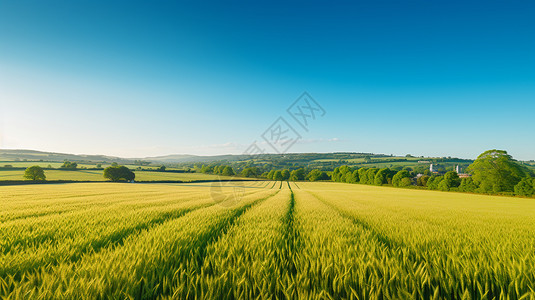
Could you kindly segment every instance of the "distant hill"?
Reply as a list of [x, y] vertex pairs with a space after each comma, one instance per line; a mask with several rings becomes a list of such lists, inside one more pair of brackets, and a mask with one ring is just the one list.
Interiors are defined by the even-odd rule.
[[0, 149], [0, 161], [41, 161], [39, 160], [61, 162], [65, 160], [80, 162], [105, 163], [118, 162], [116, 163], [129, 164], [137, 160], [147, 161], [155, 163], [184, 163], [197, 162], [201, 163], [205, 162], [222, 161], [236, 161], [244, 158], [244, 155], [228, 155], [206, 156], [201, 156], [185, 154], [177, 154], [161, 156], [134, 158], [126, 158], [102, 155], [94, 155], [74, 154], [38, 151], [34, 150], [16, 149]]
[[[276, 168], [295, 168], [299, 167], [316, 168], [323, 170], [332, 170], [339, 165], [349, 165], [357, 168], [362, 167], [395, 167], [428, 168], [430, 162], [451, 169], [458, 164], [464, 169], [474, 161], [470, 159], [447, 157], [427, 157], [397, 156], [381, 154], [348, 152], [322, 153], [297, 153], [275, 154], [262, 154], [253, 158], [246, 155], [230, 155], [204, 156], [182, 154], [137, 158], [126, 158], [103, 155], [81, 155], [30, 150], [16, 150], [0, 149], [0, 161], [6, 162], [15, 161], [41, 161], [62, 162], [66, 160], [82, 163], [109, 163], [116, 162], [120, 164], [134, 164], [138, 161], [151, 162], [153, 166], [163, 164], [181, 167], [193, 167], [195, 163], [204, 164], [216, 163], [221, 164], [228, 164], [240, 168], [250, 165], [267, 165]], [[535, 170], [535, 162], [522, 162], [526, 166]]]
[[228, 160], [239, 160], [241, 156], [239, 155], [229, 155], [207, 156], [202, 156], [182, 154], [183, 155], [171, 155], [151, 157], [141, 158], [137, 158], [140, 160], [165, 163], [178, 163], [199, 162], [206, 162]]
[[37, 161], [41, 160], [46, 161], [58, 161], [60, 162], [65, 160], [81, 162], [100, 162], [104, 163], [115, 162], [124, 164], [133, 162], [134, 160], [117, 157], [102, 155], [81, 155], [62, 153], [49, 152], [45, 152], [33, 150], [28, 150], [18, 149], [14, 150], [8, 149], [0, 149], [0, 161], [22, 161], [26, 160], [31, 161]]

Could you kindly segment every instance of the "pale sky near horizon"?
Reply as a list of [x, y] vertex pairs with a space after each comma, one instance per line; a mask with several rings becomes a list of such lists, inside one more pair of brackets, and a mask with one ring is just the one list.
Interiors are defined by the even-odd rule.
[[[448, 156], [471, 158], [488, 149], [505, 149], [517, 159], [535, 160], [535, 1], [344, 1], [334, 4], [325, 1], [273, 2], [194, 2], [158, 1], [149, 3], [134, 1], [0, 1], [0, 149], [25, 149], [82, 154], [101, 154], [125, 157], [141, 157], [184, 153], [201, 155], [242, 154], [254, 140], [271, 152], [261, 136], [279, 117], [285, 118], [302, 137], [288, 152], [368, 152], [401, 155]], [[325, 114], [311, 121], [306, 131], [290, 117], [286, 110], [305, 90], [325, 109]]]

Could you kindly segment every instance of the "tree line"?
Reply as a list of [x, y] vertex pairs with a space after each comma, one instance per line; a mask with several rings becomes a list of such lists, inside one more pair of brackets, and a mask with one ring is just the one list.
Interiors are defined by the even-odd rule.
[[472, 192], [477, 193], [510, 195], [531, 196], [535, 195], [535, 174], [527, 168], [519, 164], [504, 150], [490, 150], [481, 154], [467, 169], [469, 176], [462, 178], [454, 171], [449, 171], [444, 174], [433, 174], [426, 172], [417, 174], [410, 168], [404, 168], [400, 170], [385, 168], [364, 168], [354, 169], [346, 165], [333, 169], [332, 180], [336, 182], [357, 183], [375, 185], [391, 185], [397, 187], [403, 187], [418, 186], [432, 190]]
[[201, 173], [227, 176], [240, 175], [241, 177], [256, 178], [262, 178], [279, 181], [298, 181], [307, 180], [311, 181], [330, 180], [330, 176], [324, 171], [317, 169], [315, 169], [308, 171], [304, 168], [300, 168], [292, 170], [288, 169], [283, 169], [279, 170], [273, 169], [263, 172], [263, 169], [255, 166], [242, 168], [241, 172], [236, 172], [232, 166], [226, 165], [202, 165], [200, 168]]

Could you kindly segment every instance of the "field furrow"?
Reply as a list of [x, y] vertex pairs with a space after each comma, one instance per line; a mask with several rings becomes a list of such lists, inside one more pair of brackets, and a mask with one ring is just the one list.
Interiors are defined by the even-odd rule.
[[[461, 298], [469, 295], [476, 298], [487, 297], [506, 297], [519, 298], [531, 293], [535, 278], [533, 273], [523, 271], [535, 267], [534, 241], [528, 237], [535, 227], [521, 226], [517, 215], [501, 214], [488, 215], [484, 212], [466, 214], [465, 210], [457, 210], [453, 201], [449, 203], [449, 210], [445, 210], [442, 204], [435, 205], [432, 197], [420, 206], [415, 206], [416, 198], [405, 200], [402, 194], [388, 202], [374, 199], [362, 194], [345, 191], [336, 192], [332, 191], [312, 191], [312, 193], [327, 205], [366, 230], [386, 247], [391, 257], [399, 257], [400, 269], [417, 271], [407, 273], [409, 292], [417, 291], [427, 295], [434, 291], [441, 295], [447, 295], [452, 298]], [[421, 274], [425, 274], [427, 280], [419, 285]], [[427, 196], [434, 193], [424, 192], [418, 195]], [[431, 211], [440, 211], [441, 215], [433, 215]], [[507, 232], [512, 228], [516, 227], [516, 232]], [[439, 197], [445, 193], [436, 193]], [[386, 205], [390, 209], [382, 209]], [[482, 198], [488, 201], [490, 197]]]
[[[17, 284], [14, 280], [7, 284], [6, 291], [13, 295], [23, 291], [29, 295], [50, 298], [73, 298], [124, 297], [128, 295], [135, 297], [141, 295], [145, 298], [151, 298], [170, 290], [169, 284], [176, 270], [187, 265], [192, 261], [202, 261], [206, 246], [222, 234], [235, 219], [250, 207], [272, 196], [273, 192], [266, 191], [245, 196], [238, 207], [229, 209], [216, 205], [191, 212], [186, 214], [180, 218], [168, 221], [141, 232], [137, 235], [126, 238], [121, 246], [107, 249], [89, 256], [85, 256], [79, 261], [75, 263], [61, 263], [49, 269], [26, 276], [25, 280]], [[67, 283], [63, 278], [68, 279]]]
[[252, 208], [245, 214], [238, 218], [232, 227], [214, 243], [210, 244], [206, 249], [207, 254], [202, 264], [192, 263], [185, 268], [181, 268], [174, 275], [172, 292], [165, 297], [177, 299], [190, 298], [208, 298], [212, 299], [231, 298], [253, 298], [259, 295], [267, 296], [277, 294], [284, 295], [286, 288], [292, 281], [284, 281], [287, 271], [284, 253], [287, 245], [286, 234], [286, 218], [289, 207], [290, 193], [288, 189], [284, 189], [262, 203]]
[[114, 184], [110, 183], [7, 186], [0, 188], [1, 203], [0, 224], [0, 298], [14, 299], [266, 299], [531, 299], [535, 296], [535, 203], [530, 199], [436, 192], [334, 183], [265, 181], [237, 182], [221, 180], [207, 183], [169, 184]]

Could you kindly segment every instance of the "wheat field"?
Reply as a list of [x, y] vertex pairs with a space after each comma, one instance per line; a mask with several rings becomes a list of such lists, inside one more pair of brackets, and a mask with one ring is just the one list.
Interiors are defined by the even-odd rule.
[[284, 182], [258, 181], [254, 182], [234, 182], [221, 186], [211, 183], [169, 184], [85, 183], [13, 186], [0, 186], [0, 297], [8, 299], [164, 299], [271, 298], [312, 299], [535, 299], [535, 201], [528, 199], [332, 183]]

